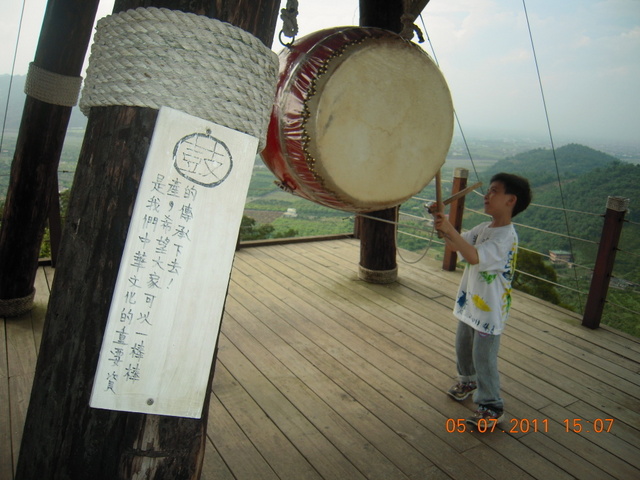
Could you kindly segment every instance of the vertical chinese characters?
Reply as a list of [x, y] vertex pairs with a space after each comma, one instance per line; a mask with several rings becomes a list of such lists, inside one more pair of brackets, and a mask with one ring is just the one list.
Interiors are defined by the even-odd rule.
[[161, 312], [154, 311], [154, 305], [163, 292], [171, 290], [182, 271], [182, 257], [189, 247], [191, 240], [191, 226], [195, 219], [195, 207], [197, 200], [198, 186], [178, 175], [168, 177], [158, 173], [149, 185], [140, 185], [140, 192], [144, 194], [144, 212], [141, 223], [131, 225], [134, 244], [130, 258], [123, 258], [123, 264], [126, 268], [126, 285], [120, 298], [115, 298], [119, 303], [119, 325], [111, 339], [109, 360], [111, 368], [105, 379], [105, 390], [117, 395], [119, 383], [140, 381], [145, 375], [145, 352], [153, 340], [152, 332], [156, 321], [161, 321]]

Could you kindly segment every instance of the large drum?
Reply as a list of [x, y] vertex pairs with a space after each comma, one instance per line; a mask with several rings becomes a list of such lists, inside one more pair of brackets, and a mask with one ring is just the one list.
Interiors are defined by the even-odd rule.
[[263, 160], [276, 176], [282, 188], [313, 201], [337, 209], [358, 212], [374, 211], [398, 205], [423, 189], [434, 177], [445, 161], [453, 133], [453, 108], [450, 93], [442, 74], [428, 55], [418, 46], [389, 31], [375, 28], [340, 27], [316, 32], [300, 39], [280, 53], [280, 75], [265, 148], [262, 154]]

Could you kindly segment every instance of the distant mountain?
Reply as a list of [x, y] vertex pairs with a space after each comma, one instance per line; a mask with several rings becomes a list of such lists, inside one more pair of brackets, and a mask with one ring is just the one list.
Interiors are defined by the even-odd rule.
[[[549, 149], [535, 149], [500, 160], [479, 174], [486, 186], [493, 174], [500, 172], [514, 173], [528, 178], [534, 193], [534, 203], [557, 207], [565, 206], [570, 209], [599, 214], [603, 213], [608, 196], [623, 196], [640, 201], [640, 165], [624, 162], [610, 155], [579, 144], [570, 144], [556, 149], [555, 154]], [[558, 172], [562, 184], [558, 184]]]
[[576, 178], [596, 168], [604, 167], [615, 162], [621, 162], [618, 158], [579, 144], [568, 144], [555, 150], [555, 156], [553, 150], [540, 148], [521, 153], [496, 162], [487, 173], [508, 172], [513, 172], [528, 178], [532, 186], [540, 186], [550, 183], [557, 182], [559, 172], [561, 180], [564, 181]]
[[[5, 74], [0, 76], [0, 110], [3, 119], [7, 102], [7, 98], [9, 98], [6, 120], [6, 129], [11, 130], [18, 130], [22, 116], [25, 99], [24, 87], [26, 79], [26, 75], [15, 75], [12, 79], [11, 75]], [[86, 118], [80, 111], [78, 107], [74, 107], [70, 120], [69, 128], [84, 128], [87, 122]]]

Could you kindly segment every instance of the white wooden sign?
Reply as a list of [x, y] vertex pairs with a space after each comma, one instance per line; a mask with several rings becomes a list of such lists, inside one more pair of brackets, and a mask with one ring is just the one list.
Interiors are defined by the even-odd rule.
[[225, 300], [242, 214], [258, 144], [256, 138], [163, 106], [159, 113], [136, 200], [112, 300], [90, 402], [90, 407], [150, 414], [200, 418]]

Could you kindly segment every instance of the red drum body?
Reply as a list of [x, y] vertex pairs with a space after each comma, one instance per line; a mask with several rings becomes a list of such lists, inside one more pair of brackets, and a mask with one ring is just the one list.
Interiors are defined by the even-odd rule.
[[453, 108], [450, 93], [442, 74], [428, 55], [418, 46], [389, 31], [375, 28], [341, 27], [313, 33], [300, 39], [280, 53], [280, 75], [265, 148], [262, 154], [263, 160], [279, 180], [283, 189], [328, 207], [355, 212], [367, 212], [396, 206], [422, 190], [434, 177], [445, 161], [453, 133]]

